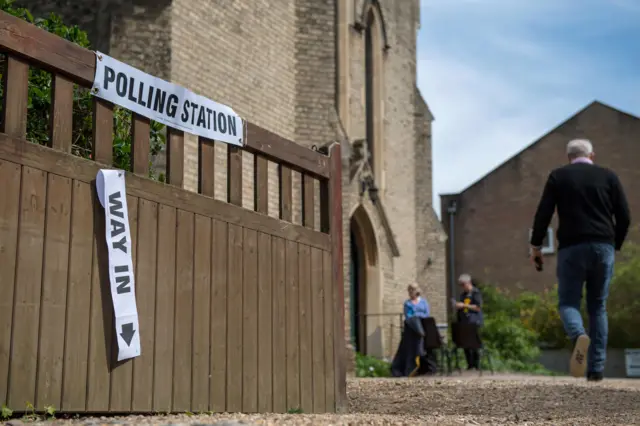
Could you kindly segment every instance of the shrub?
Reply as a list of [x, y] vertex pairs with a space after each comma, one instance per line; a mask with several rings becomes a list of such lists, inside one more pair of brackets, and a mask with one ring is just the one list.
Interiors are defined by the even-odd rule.
[[[30, 66], [29, 77], [28, 106], [27, 138], [30, 142], [46, 145], [49, 141], [49, 132], [52, 86], [52, 77], [50, 73]], [[73, 113], [72, 154], [89, 159], [92, 151], [92, 96], [89, 90], [75, 85], [74, 90]], [[24, 20], [60, 37], [72, 42], [84, 48], [89, 48], [90, 44], [86, 33], [75, 26], [66, 26], [58, 16], [52, 14], [46, 19], [36, 18], [26, 9], [14, 6], [14, 0], [0, 0], [0, 10]], [[113, 149], [114, 167], [130, 171], [131, 135], [131, 112], [117, 106], [114, 110], [114, 138]], [[164, 125], [156, 122], [151, 122], [150, 149], [152, 158], [159, 153], [165, 142]], [[0, 61], [0, 71], [3, 67], [4, 57]], [[150, 166], [150, 177], [155, 177], [154, 173]], [[0, 98], [3, 94], [3, 87], [0, 87]]]
[[[612, 348], [625, 348], [640, 347], [640, 338], [635, 329], [635, 324], [640, 323], [640, 248], [632, 243], [628, 243], [618, 257], [610, 287], [608, 303], [609, 323], [609, 335], [608, 346]], [[565, 334], [558, 310], [557, 284], [552, 290], [543, 293], [532, 298], [533, 302], [527, 309], [521, 309], [520, 315], [523, 323], [528, 329], [537, 333], [541, 346], [558, 349], [570, 347], [570, 343]], [[588, 328], [588, 316], [586, 312], [586, 290], [581, 308], [583, 319]]]
[[[522, 309], [531, 309], [535, 304], [535, 296], [528, 293], [518, 298], [514, 298], [493, 286], [477, 284], [483, 296], [483, 305], [485, 324], [481, 331], [484, 345], [491, 350], [493, 368], [499, 371], [506, 371], [549, 374], [537, 361], [540, 353], [538, 346], [538, 336], [536, 332], [526, 327], [521, 318]], [[488, 368], [483, 358], [483, 368]]]
[[570, 346], [570, 341], [566, 336], [562, 322], [558, 310], [558, 296], [557, 286], [550, 290], [546, 290], [540, 295], [534, 295], [533, 303], [525, 309], [521, 309], [521, 319], [526, 328], [538, 334], [539, 346], [547, 348], [562, 348]]
[[[546, 290], [542, 294], [524, 293], [516, 297], [511, 297], [503, 291], [490, 286], [482, 286], [487, 325], [485, 329], [486, 339], [500, 349], [514, 355], [513, 348], [508, 348], [503, 342], [511, 333], [515, 339], [517, 332], [504, 318], [517, 318], [524, 328], [533, 334], [528, 336], [518, 335], [524, 342], [529, 342], [532, 335], [536, 336], [539, 347], [559, 349], [570, 347], [571, 343], [565, 334], [558, 308], [558, 290], [556, 285], [550, 290]], [[635, 329], [635, 324], [640, 323], [640, 246], [628, 242], [618, 257], [610, 286], [608, 303], [609, 325], [609, 334], [608, 347], [613, 348], [640, 348], [640, 336]], [[588, 327], [588, 316], [586, 312], [586, 289], [581, 310], [586, 327]]]
[[640, 348], [640, 335], [637, 331], [637, 326], [640, 322], [640, 247], [629, 242], [624, 248], [615, 267], [614, 276], [610, 288], [610, 293], [608, 302], [609, 324], [609, 346], [615, 348]]
[[391, 367], [390, 363], [371, 356], [356, 353], [356, 377], [391, 377]]

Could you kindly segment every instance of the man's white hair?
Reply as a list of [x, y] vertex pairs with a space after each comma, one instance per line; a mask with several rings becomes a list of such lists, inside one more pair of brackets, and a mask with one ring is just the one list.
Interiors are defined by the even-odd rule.
[[466, 273], [462, 274], [461, 274], [458, 280], [458, 281], [463, 283], [470, 282], [472, 280], [470, 275]]
[[575, 139], [570, 141], [567, 145], [567, 155], [572, 158], [587, 157], [593, 153], [593, 148], [592, 144], [589, 140], [585, 139]]

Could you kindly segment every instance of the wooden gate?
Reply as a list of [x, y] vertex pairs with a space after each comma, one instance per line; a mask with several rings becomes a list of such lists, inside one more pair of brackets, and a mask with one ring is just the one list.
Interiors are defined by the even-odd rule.
[[[309, 412], [342, 411], [346, 402], [344, 354], [340, 145], [334, 144], [323, 153], [307, 149], [248, 123], [245, 148], [227, 148], [228, 202], [214, 199], [214, 143], [199, 140], [199, 194], [183, 190], [183, 133], [169, 128], [167, 139], [167, 184], [147, 179], [149, 163], [149, 120], [133, 114], [131, 171], [126, 177], [141, 338], [142, 356], [121, 363], [117, 362], [103, 213], [95, 192], [95, 179], [98, 169], [111, 166], [113, 147], [113, 105], [94, 99], [92, 161], [70, 154], [74, 84], [90, 88], [95, 73], [95, 54], [0, 11], [0, 49], [5, 55], [3, 115], [0, 143], [0, 403], [20, 412], [32, 403], [39, 411], [50, 405], [63, 412], [131, 412], [204, 411], [284, 412], [294, 408]], [[26, 141], [29, 67], [50, 71], [53, 85], [49, 147]], [[268, 162], [278, 163], [280, 218], [268, 216]], [[301, 174], [303, 225], [292, 224], [292, 172]], [[242, 207], [243, 178], [255, 180], [255, 212]], [[254, 176], [243, 176], [242, 161], [245, 150], [255, 156]], [[313, 184], [319, 180], [320, 200], [314, 199]], [[320, 209], [320, 224], [313, 220], [317, 201]]]

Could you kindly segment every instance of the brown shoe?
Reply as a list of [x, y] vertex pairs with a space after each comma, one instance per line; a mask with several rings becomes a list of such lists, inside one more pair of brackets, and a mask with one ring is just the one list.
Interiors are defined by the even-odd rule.
[[580, 335], [576, 340], [573, 352], [571, 357], [570, 364], [570, 374], [574, 377], [581, 378], [585, 376], [586, 369], [587, 365], [587, 355], [590, 343], [590, 338], [586, 335]]

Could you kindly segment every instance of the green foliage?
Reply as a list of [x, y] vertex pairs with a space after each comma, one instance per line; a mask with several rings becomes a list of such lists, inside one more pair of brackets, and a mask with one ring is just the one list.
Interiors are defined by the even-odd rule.
[[[508, 325], [505, 317], [519, 322], [530, 334], [522, 334], [517, 337], [521, 344], [527, 344], [534, 335], [540, 347], [558, 349], [570, 347], [570, 342], [566, 337], [558, 309], [557, 285], [541, 294], [523, 293], [517, 297], [512, 297], [491, 286], [482, 286], [486, 317], [485, 338], [493, 343], [502, 341], [511, 333], [515, 333], [515, 327]], [[640, 336], [635, 329], [636, 324], [640, 324], [640, 246], [628, 242], [618, 257], [610, 287], [608, 303], [609, 327], [609, 335], [608, 346], [612, 348], [625, 348], [640, 347]], [[588, 316], [586, 312], [585, 292], [581, 309], [585, 325], [588, 325]], [[513, 348], [508, 348], [502, 343], [498, 343], [497, 347], [513, 355]], [[496, 331], [495, 321], [503, 324]], [[522, 351], [521, 355], [528, 353], [527, 349]]]
[[482, 336], [487, 345], [496, 352], [504, 359], [509, 360], [515, 360], [523, 362], [535, 362], [539, 356], [540, 352], [537, 346], [537, 337], [536, 333], [528, 329], [518, 320], [502, 314], [486, 318], [485, 324], [482, 330]]
[[635, 348], [640, 347], [640, 335], [636, 328], [640, 322], [640, 247], [628, 242], [623, 249], [622, 255], [618, 257], [614, 272], [614, 277], [611, 284], [608, 302], [609, 326], [609, 346], [615, 348]]
[[2, 405], [2, 407], [0, 410], [0, 418], [5, 420], [11, 418], [13, 414], [13, 410], [12, 410], [5, 405]]
[[[538, 346], [538, 334], [525, 326], [521, 319], [520, 311], [532, 304], [532, 295], [525, 295], [517, 299], [512, 298], [495, 287], [483, 285], [479, 285], [483, 298], [483, 304], [485, 323], [481, 331], [483, 342], [486, 348], [491, 350], [492, 363], [495, 370], [500, 371], [522, 372], [540, 374], [549, 374], [537, 361], [540, 353]], [[483, 368], [488, 368], [485, 359], [483, 359]]]
[[303, 414], [303, 410], [300, 408], [292, 408], [287, 411], [288, 414]]
[[[632, 243], [627, 243], [622, 251], [618, 256], [610, 286], [608, 304], [609, 333], [608, 346], [612, 348], [625, 348], [640, 347], [640, 335], [636, 333], [635, 325], [640, 323], [640, 247]], [[554, 348], [566, 348], [571, 345], [564, 333], [558, 310], [558, 302], [557, 285], [553, 290], [544, 293], [530, 311], [524, 312], [522, 316], [526, 326], [537, 333], [540, 341], [544, 346]], [[588, 327], [588, 316], [586, 311], [585, 292], [581, 309], [583, 318]]]
[[391, 377], [391, 372], [390, 363], [371, 356], [356, 353], [356, 377]]
[[521, 308], [520, 316], [523, 323], [528, 329], [536, 333], [538, 337], [539, 345], [546, 348], [568, 348], [571, 343], [567, 337], [559, 314], [557, 285], [551, 290], [546, 290], [540, 295], [536, 295], [531, 304], [525, 307]]
[[24, 414], [23, 419], [29, 421], [37, 421], [39, 418], [36, 412], [35, 407], [31, 402], [27, 401], [26, 404], [26, 409]]
[[55, 418], [56, 410], [54, 406], [52, 405], [48, 405], [44, 407], [45, 413], [45, 415], [52, 419]]
[[[49, 132], [52, 97], [52, 75], [48, 72], [30, 66], [29, 77], [27, 139], [31, 142], [45, 145], [49, 144]], [[93, 98], [88, 89], [74, 85], [73, 110], [72, 153], [83, 158], [91, 158], [93, 138], [92, 104]], [[89, 48], [90, 44], [86, 33], [75, 26], [66, 26], [58, 16], [52, 14], [47, 18], [34, 18], [28, 10], [14, 6], [14, 0], [0, 0], [0, 10], [20, 18], [45, 30], [85, 48]], [[114, 167], [131, 171], [131, 113], [125, 109], [116, 107], [114, 111], [114, 138], [113, 149]], [[165, 143], [164, 125], [156, 122], [151, 122], [151, 132], [150, 149], [152, 158], [159, 153]], [[0, 87], [0, 98], [3, 94], [4, 87]], [[155, 173], [151, 168], [150, 177], [155, 177]]]

